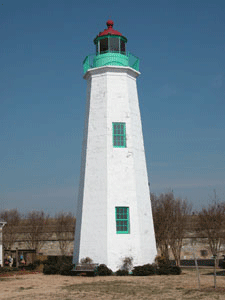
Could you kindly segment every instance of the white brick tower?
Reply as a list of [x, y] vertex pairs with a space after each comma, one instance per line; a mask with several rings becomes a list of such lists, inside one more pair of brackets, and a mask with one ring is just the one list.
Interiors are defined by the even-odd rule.
[[98, 34], [94, 41], [96, 48], [96, 55], [86, 57], [84, 61], [84, 77], [87, 81], [87, 94], [86, 115], [83, 144], [80, 181], [76, 219], [75, 241], [73, 262], [77, 264], [82, 258], [89, 257], [96, 263], [104, 263], [114, 271], [120, 267], [125, 257], [132, 257], [134, 266], [153, 262], [157, 253], [154, 232], [144, 147], [136, 81], [139, 74], [139, 59], [125, 51], [127, 39], [119, 32], [113, 29], [113, 23], [110, 19], [107, 23], [108, 28]]

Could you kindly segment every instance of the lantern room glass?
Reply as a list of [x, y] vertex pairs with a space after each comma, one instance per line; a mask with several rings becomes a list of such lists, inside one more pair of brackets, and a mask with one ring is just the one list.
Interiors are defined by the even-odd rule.
[[100, 42], [100, 53], [104, 53], [108, 51], [108, 38], [103, 38], [105, 39], [101, 39]]
[[119, 52], [119, 39], [115, 37], [111, 37], [113, 38], [109, 38], [109, 52]]
[[110, 52], [117, 53], [126, 54], [126, 50], [125, 41], [119, 37], [117, 36], [107, 36], [107, 37], [99, 39], [96, 44], [96, 54], [102, 54]]

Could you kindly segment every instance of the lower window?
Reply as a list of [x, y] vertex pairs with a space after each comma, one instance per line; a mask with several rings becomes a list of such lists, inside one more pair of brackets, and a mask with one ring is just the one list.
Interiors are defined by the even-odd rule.
[[119, 122], [114, 122], [113, 125], [113, 147], [120, 148], [126, 148], [126, 124], [124, 123]]
[[130, 232], [129, 212], [129, 207], [117, 207], [115, 208], [116, 220], [116, 230], [117, 234], [129, 234]]

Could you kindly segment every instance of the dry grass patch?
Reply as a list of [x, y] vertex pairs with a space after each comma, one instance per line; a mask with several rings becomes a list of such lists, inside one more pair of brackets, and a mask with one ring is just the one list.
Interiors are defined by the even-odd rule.
[[131, 296], [137, 296], [135, 295], [143, 296], [153, 294], [155, 295], [160, 293], [160, 292], [159, 288], [155, 287], [150, 286], [152, 285], [140, 285], [142, 284], [137, 285], [132, 279], [130, 283], [130, 281], [117, 280], [115, 281], [106, 281], [94, 283], [89, 283], [75, 284], [64, 287], [62, 288], [65, 290], [72, 292], [78, 292], [93, 293], [96, 295], [109, 295], [119, 296], [120, 294], [120, 298], [125, 297], [127, 298]]
[[[10, 283], [0, 281], [0, 289], [4, 300], [11, 300], [15, 299], [20, 300], [55, 300], [71, 300], [78, 299], [93, 300], [97, 299], [116, 300], [143, 300], [147, 299], [164, 300], [172, 300], [177, 299], [188, 300], [211, 300], [216, 299], [220, 300], [225, 299], [225, 291], [224, 293], [225, 280], [225, 276], [218, 276], [217, 280], [218, 290], [213, 290], [213, 276], [206, 275], [213, 270], [205, 269], [201, 269], [201, 287], [198, 291], [197, 284], [197, 278], [194, 270], [190, 269], [185, 269], [181, 275], [167, 276], [149, 276], [145, 277], [123, 276], [119, 277], [115, 276], [97, 277], [85, 277], [35, 274], [25, 275], [18, 275], [10, 278]], [[22, 278], [22, 281], [15, 279]]]

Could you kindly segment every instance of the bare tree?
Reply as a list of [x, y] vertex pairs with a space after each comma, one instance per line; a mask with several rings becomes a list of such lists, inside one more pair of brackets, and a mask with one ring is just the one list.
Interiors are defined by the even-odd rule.
[[169, 241], [174, 258], [177, 266], [180, 266], [180, 259], [181, 251], [187, 227], [187, 222], [191, 212], [191, 208], [190, 204], [188, 204], [186, 200], [183, 200], [179, 198], [178, 198], [172, 201], [171, 220], [170, 218], [171, 223], [170, 232], [169, 238], [170, 236], [170, 241]]
[[225, 203], [219, 203], [215, 200], [212, 204], [208, 205], [208, 207], [201, 210], [198, 215], [198, 228], [197, 230], [205, 237], [206, 237], [212, 254], [213, 254], [216, 258], [221, 248], [221, 245], [224, 240], [225, 215]]
[[171, 247], [172, 252], [177, 265], [180, 265], [180, 256], [182, 245], [186, 230], [187, 226], [187, 218], [191, 211], [191, 208], [187, 201], [179, 198], [175, 199], [173, 192], [171, 192], [166, 194], [162, 194], [158, 197], [152, 193], [151, 196], [153, 215], [154, 225], [157, 245], [165, 259], [169, 261], [169, 247]]
[[25, 221], [25, 224], [27, 228], [25, 233], [27, 240], [26, 242], [29, 248], [37, 250], [37, 251], [40, 250], [43, 245], [49, 238], [52, 234], [49, 230], [48, 228], [49, 222], [49, 215], [47, 215], [42, 211], [32, 211], [27, 213]]
[[62, 255], [65, 255], [67, 251], [69, 243], [74, 239], [75, 225], [75, 218], [71, 213], [67, 213], [61, 212], [57, 214], [56, 213], [55, 220], [56, 222], [55, 231], [57, 238], [58, 239], [61, 252]]
[[9, 210], [5, 210], [0, 212], [0, 219], [8, 223], [4, 226], [3, 231], [3, 242], [4, 248], [9, 249], [11, 249], [16, 240], [18, 236], [18, 227], [20, 226], [21, 222], [21, 215], [18, 211], [17, 209], [13, 209]]
[[170, 213], [170, 204], [173, 198], [173, 194], [172, 193], [166, 194], [162, 194], [158, 197], [154, 194], [151, 193], [151, 199], [153, 215], [154, 225], [156, 240], [157, 247], [159, 248], [161, 253], [165, 258], [167, 260], [169, 260], [169, 241], [170, 221], [169, 217]]

